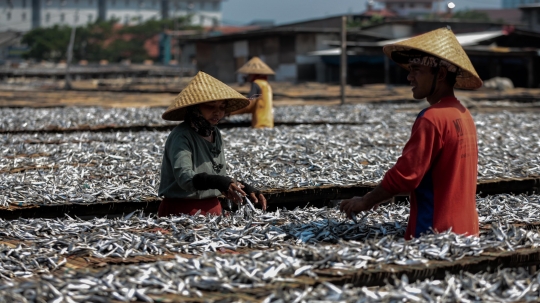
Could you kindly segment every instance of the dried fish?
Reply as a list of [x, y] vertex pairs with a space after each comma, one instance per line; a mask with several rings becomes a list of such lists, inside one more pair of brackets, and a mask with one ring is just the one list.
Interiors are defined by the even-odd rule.
[[[407, 224], [408, 206], [399, 204], [391, 204], [382, 206], [357, 223], [353, 223], [336, 209], [298, 208], [294, 210], [281, 209], [274, 212], [263, 213], [257, 208], [252, 216], [246, 216], [242, 210], [225, 216], [217, 217], [197, 215], [193, 216], [184, 215], [162, 218], [137, 212], [115, 219], [98, 218], [87, 221], [67, 216], [63, 219], [36, 219], [0, 220], [0, 236], [11, 243], [16, 243], [16, 247], [0, 246], [0, 273], [3, 279], [10, 279], [17, 276], [28, 276], [41, 271], [47, 272], [61, 267], [68, 256], [89, 256], [97, 258], [128, 258], [146, 255], [157, 255], [183, 253], [198, 255], [223, 249], [232, 250], [247, 248], [254, 250], [276, 250], [281, 254], [288, 254], [294, 258], [301, 249], [316, 263], [303, 264], [293, 270], [297, 275], [307, 270], [297, 271], [304, 265], [338, 268], [365, 268], [382, 263], [392, 263], [401, 265], [425, 263], [429, 260], [442, 260], [453, 261], [468, 256], [477, 256], [490, 249], [511, 250], [540, 246], [540, 234], [536, 231], [528, 231], [509, 224], [514, 220], [518, 222], [531, 222], [531, 217], [521, 221], [520, 216], [529, 216], [525, 209], [537, 209], [540, 204], [540, 195], [521, 196], [499, 195], [479, 199], [478, 206], [482, 225], [490, 224], [490, 230], [482, 233], [479, 238], [459, 236], [449, 232], [427, 235], [407, 242], [402, 237]], [[505, 210], [501, 216], [492, 215], [494, 206], [502, 204]], [[314, 259], [314, 253], [321, 256]]]
[[[84, 132], [65, 134], [5, 134], [0, 137], [2, 147], [0, 161], [0, 188], [9, 190], [0, 200], [1, 206], [35, 204], [89, 203], [116, 200], [141, 201], [156, 198], [162, 151], [168, 132], [143, 131], [139, 132], [114, 132], [108, 133]], [[409, 135], [409, 131], [396, 122], [377, 121], [361, 125], [313, 125], [283, 126], [272, 129], [223, 129], [230, 174], [263, 189], [287, 189], [301, 187], [317, 187], [323, 185], [373, 185], [379, 182], [400, 155], [401, 150]], [[495, 114], [478, 114], [477, 121], [479, 140], [479, 180], [536, 177], [540, 176], [540, 139], [537, 131], [539, 122], [534, 115], [522, 114], [510, 119], [510, 113], [503, 112]]]

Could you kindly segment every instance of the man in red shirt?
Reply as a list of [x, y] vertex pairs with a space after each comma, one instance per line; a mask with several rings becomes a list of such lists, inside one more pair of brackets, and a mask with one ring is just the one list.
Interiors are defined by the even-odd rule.
[[410, 239], [432, 231], [441, 232], [449, 230], [459, 234], [478, 235], [479, 231], [476, 204], [476, 191], [478, 154], [476, 129], [471, 113], [454, 97], [454, 88], [476, 89], [483, 85], [466, 54], [450, 29], [442, 28], [398, 43], [385, 46], [383, 50], [392, 60], [409, 70], [408, 79], [413, 87], [412, 92], [415, 99], [426, 98], [430, 106], [419, 113], [412, 128], [411, 136], [397, 162], [385, 175], [382, 181], [375, 189], [364, 196], [341, 201], [340, 209], [350, 217], [359, 212], [369, 210], [400, 193], [410, 193], [410, 215], [405, 238]]

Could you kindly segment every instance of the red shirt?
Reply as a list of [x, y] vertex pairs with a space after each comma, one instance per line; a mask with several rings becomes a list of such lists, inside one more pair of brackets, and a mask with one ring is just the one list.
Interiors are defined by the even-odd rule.
[[457, 234], [478, 235], [479, 231], [478, 215], [476, 208], [476, 193], [478, 154], [476, 128], [470, 112], [454, 97], [444, 97], [440, 102], [429, 107], [420, 112], [413, 126], [411, 136], [404, 148], [402, 155], [394, 166], [386, 173], [382, 182], [382, 187], [391, 193], [396, 194], [410, 191], [410, 215], [405, 238], [419, 237], [421, 233], [429, 232], [431, 227], [439, 233], [450, 229]]

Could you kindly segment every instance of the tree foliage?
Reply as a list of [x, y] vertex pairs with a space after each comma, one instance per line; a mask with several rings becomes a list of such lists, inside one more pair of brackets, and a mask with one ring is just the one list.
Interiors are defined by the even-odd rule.
[[[134, 62], [140, 62], [146, 59], [157, 59], [148, 55], [144, 46], [146, 41], [161, 33], [166, 29], [176, 28], [180, 30], [193, 29], [198, 30], [202, 27], [191, 25], [190, 16], [175, 19], [159, 20], [150, 20], [135, 25], [125, 26], [120, 25], [117, 19], [105, 21], [98, 21], [77, 27], [73, 51], [74, 60], [86, 60], [94, 62], [104, 59], [110, 62], [119, 62], [124, 59], [129, 59]], [[47, 28], [37, 28], [25, 33], [22, 42], [28, 45], [30, 49], [24, 56], [29, 59], [57, 61], [67, 58], [66, 53], [70, 37], [71, 27], [57, 25]]]
[[478, 21], [487, 22], [491, 21], [490, 18], [487, 13], [471, 10], [462, 10], [456, 12], [452, 15], [452, 19], [457, 19], [461, 21]]
[[359, 29], [382, 23], [385, 21], [385, 17], [376, 13], [369, 18], [364, 18], [366, 19], [348, 21], [347, 24], [347, 28], [350, 29]]

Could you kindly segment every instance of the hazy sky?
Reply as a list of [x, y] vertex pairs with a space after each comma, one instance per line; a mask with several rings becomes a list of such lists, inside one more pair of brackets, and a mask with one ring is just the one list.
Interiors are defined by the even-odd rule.
[[[246, 24], [254, 20], [274, 20], [276, 24], [290, 23], [291, 22], [351, 12], [356, 13], [363, 12], [366, 8], [366, 0], [225, 0], [222, 2], [223, 8], [223, 22], [226, 24], [232, 24], [237, 25]], [[501, 0], [445, 0], [444, 4], [453, 1], [456, 5], [456, 9], [477, 8], [500, 8], [501, 4]]]

